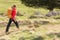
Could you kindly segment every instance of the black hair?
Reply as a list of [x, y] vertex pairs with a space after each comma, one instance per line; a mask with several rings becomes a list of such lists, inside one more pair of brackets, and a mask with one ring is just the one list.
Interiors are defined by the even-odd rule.
[[16, 5], [13, 5], [13, 7], [16, 7]]

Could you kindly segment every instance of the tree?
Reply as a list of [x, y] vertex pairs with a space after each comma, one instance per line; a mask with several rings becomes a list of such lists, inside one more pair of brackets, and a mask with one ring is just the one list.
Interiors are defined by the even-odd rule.
[[27, 5], [25, 6], [34, 7], [38, 7], [36, 8], [41, 7], [45, 7], [51, 11], [52, 10], [55, 8], [60, 8], [60, 0], [21, 0], [23, 4]]

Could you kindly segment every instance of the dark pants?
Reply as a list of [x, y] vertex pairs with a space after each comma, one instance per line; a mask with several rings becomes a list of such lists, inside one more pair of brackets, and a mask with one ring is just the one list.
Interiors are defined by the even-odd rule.
[[18, 29], [19, 28], [18, 23], [18, 22], [10, 18], [8, 24], [6, 28], [6, 32], [8, 32], [11, 24], [13, 21]]

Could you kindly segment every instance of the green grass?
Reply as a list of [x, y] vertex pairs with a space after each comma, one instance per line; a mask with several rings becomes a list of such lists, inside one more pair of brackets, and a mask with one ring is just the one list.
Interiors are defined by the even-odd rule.
[[47, 14], [48, 10], [43, 8], [37, 8], [27, 7], [23, 4], [22, 4], [20, 0], [6, 0], [8, 1], [4, 0], [0, 0], [0, 12], [6, 12], [6, 10], [14, 4], [18, 5], [17, 6], [17, 10], [20, 11], [24, 12], [28, 14], [31, 14], [35, 11], [40, 11], [45, 14], [46, 12]]
[[[14, 4], [18, 5], [17, 6], [17, 11], [22, 12], [20, 13], [25, 13], [24, 16], [19, 16], [21, 17], [17, 16], [17, 20], [22, 19], [24, 20], [28, 18], [28, 16], [33, 15], [33, 14], [35, 11], [39, 11], [43, 14], [49, 13], [48, 12], [48, 10], [44, 8], [36, 8], [28, 7], [23, 4], [22, 4], [20, 0], [0, 0], [0, 13], [6, 13], [8, 8], [12, 6]], [[10, 38], [10, 40], [19, 40], [21, 38], [27, 40], [31, 40], [35, 39], [40, 36], [44, 38], [44, 40], [52, 40], [53, 36], [56, 36], [54, 35], [49, 35], [49, 37], [46, 33], [48, 32], [47, 26], [49, 26], [49, 24], [45, 24], [47, 25], [42, 25], [44, 26], [40, 25], [40, 27], [35, 29], [35, 33], [32, 33], [32, 34], [28, 31], [23, 31], [19, 30], [21, 31], [16, 31], [16, 33], [12, 33], [6, 36]], [[59, 23], [60, 25], [60, 21], [57, 19], [58, 20], [47, 18], [49, 19], [41, 18], [40, 19], [41, 21], [44, 20], [42, 21], [47, 20], [52, 23], [51, 24], [52, 26], [55, 22], [55, 25], [57, 23], [58, 24]], [[3, 18], [0, 17], [0, 21], [7, 21], [6, 17], [3, 16]], [[1, 27], [1, 26], [0, 24], [0, 29], [3, 30], [5, 30], [5, 27]], [[60, 18], [59, 16], [56, 16], [55, 18]], [[15, 27], [10, 27], [13, 29]], [[32, 18], [31, 20], [33, 20]], [[38, 18], [38, 20], [39, 20], [39, 19]], [[56, 23], [56, 21], [57, 21], [57, 22]], [[21, 27], [22, 27], [22, 26], [21, 25]], [[27, 26], [26, 25], [26, 27], [27, 27]], [[45, 29], [45, 27], [46, 27], [46, 28]], [[3, 37], [4, 37], [4, 36], [3, 35]], [[54, 18], [54, 17], [53, 17], [53, 18]]]
[[[15, 26], [14, 27], [11, 27], [10, 32], [11, 32], [10, 34], [2, 36], [3, 37], [8, 39], [9, 38], [9, 40], [19, 40], [20, 39], [20, 40], [23, 40], [24, 39], [24, 40], [34, 40], [34, 39], [36, 40], [39, 39], [40, 40], [40, 39], [43, 40], [44, 39], [44, 40], [52, 40], [56, 36], [55, 34], [50, 34], [48, 35], [48, 30], [51, 31], [51, 30], [48, 29], [47, 27], [48, 27], [49, 25], [45, 25], [44, 26], [42, 25], [42, 26], [40, 26], [39, 28], [35, 28], [35, 30], [34, 33], [32, 33], [30, 31], [25, 30], [23, 31], [23, 30], [15, 31], [15, 30], [13, 30], [15, 28]], [[0, 28], [1, 30], [4, 30], [5, 29], [5, 27], [2, 28]], [[11, 28], [14, 32], [11, 32]], [[39, 38], [39, 37], [41, 37]], [[58, 38], [60, 38], [58, 37]], [[44, 38], [42, 39], [42, 38]], [[22, 26], [21, 27], [22, 27]], [[47, 28], [47, 29], [46, 29]], [[53, 29], [54, 30], [54, 29]], [[1, 37], [1, 36], [0, 36]]]
[[3, 14], [7, 13], [7, 9], [13, 5], [14, 3], [17, 7], [17, 11], [19, 11], [21, 13], [26, 13], [24, 15], [26, 16], [20, 16], [19, 20], [20, 19], [25, 19], [29, 17], [29, 16], [34, 14], [35, 11], [39, 11], [43, 14], [49, 13], [48, 12], [48, 10], [43, 8], [36, 8], [28, 7], [21, 3], [21, 0], [0, 0], [0, 13], [5, 13]]

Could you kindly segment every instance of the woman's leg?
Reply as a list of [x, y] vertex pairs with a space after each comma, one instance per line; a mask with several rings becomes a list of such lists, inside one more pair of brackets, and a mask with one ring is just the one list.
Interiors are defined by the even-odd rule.
[[19, 29], [19, 26], [17, 21], [13, 20], [13, 21], [18, 29]]
[[6, 28], [6, 32], [8, 32], [10, 27], [10, 25], [12, 21], [12, 19], [10, 17], [8, 24]]

